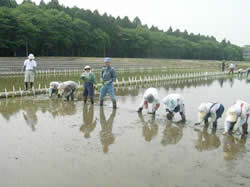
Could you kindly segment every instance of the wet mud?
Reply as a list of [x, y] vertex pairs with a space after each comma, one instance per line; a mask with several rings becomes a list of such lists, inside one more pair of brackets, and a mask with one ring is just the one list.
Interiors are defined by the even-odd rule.
[[[117, 110], [112, 110], [112, 104], [109, 98], [105, 99], [104, 108], [98, 105], [98, 98], [95, 98], [95, 105], [85, 104], [80, 100], [66, 102], [61, 99], [54, 98], [50, 99], [46, 96], [39, 96], [0, 100], [0, 140], [1, 144], [0, 165], [0, 186], [17, 186], [21, 187], [34, 186], [86, 186], [90, 187], [103, 186], [136, 186], [140, 187], [191, 186], [250, 186], [250, 137], [242, 138], [238, 132], [230, 136], [222, 136], [225, 114], [218, 121], [218, 127], [216, 131], [212, 131], [211, 124], [207, 129], [202, 126], [193, 126], [197, 119], [197, 108], [202, 101], [217, 101], [223, 103], [226, 109], [237, 99], [241, 99], [250, 103], [250, 92], [249, 81], [236, 79], [221, 79], [217, 80], [198, 81], [182, 83], [156, 84], [146, 85], [139, 87], [132, 87], [116, 90], [118, 106]], [[184, 98], [187, 122], [180, 122], [180, 117], [177, 113], [172, 121], [168, 121], [162, 104], [154, 117], [143, 110], [142, 114], [138, 114], [136, 110], [142, 98], [145, 88], [152, 86], [158, 87], [161, 100], [169, 93], [180, 93]]]

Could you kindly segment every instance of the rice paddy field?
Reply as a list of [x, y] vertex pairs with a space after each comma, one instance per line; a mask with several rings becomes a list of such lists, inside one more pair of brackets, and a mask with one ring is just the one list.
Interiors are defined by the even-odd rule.
[[[0, 99], [0, 140], [1, 144], [0, 165], [0, 186], [16, 186], [21, 187], [46, 186], [71, 186], [82, 187], [117, 186], [125, 187], [129, 186], [144, 187], [183, 187], [190, 186], [215, 187], [226, 186], [231, 187], [250, 186], [250, 142], [249, 135], [242, 138], [236, 125], [234, 135], [223, 136], [225, 114], [219, 119], [216, 131], [212, 130], [211, 125], [205, 129], [203, 125], [197, 126], [193, 125], [197, 120], [197, 108], [201, 102], [209, 101], [220, 102], [227, 108], [238, 98], [250, 103], [250, 81], [244, 73], [243, 76], [226, 75], [217, 77], [200, 77], [184, 79], [177, 79], [116, 87], [115, 91], [118, 105], [118, 109], [114, 110], [108, 96], [105, 100], [103, 108], [99, 106], [98, 90], [95, 99], [95, 104], [84, 104], [81, 97], [82, 91], [77, 92], [78, 97], [73, 101], [65, 101], [55, 97], [49, 98], [47, 94], [4, 99]], [[220, 71], [220, 62], [212, 61], [167, 60], [159, 59], [113, 59], [111, 64], [116, 68], [119, 80], [137, 77], [202, 72], [213, 72]], [[39, 84], [44, 88], [51, 81], [74, 80], [78, 82], [81, 71], [85, 64], [92, 64], [93, 68], [99, 80], [99, 71], [103, 65], [102, 58], [52, 58], [37, 58], [38, 63], [45, 64], [59, 64], [69, 71], [55, 71], [51, 68], [50, 72], [36, 74], [36, 88]], [[161, 100], [170, 93], [180, 93], [184, 98], [187, 122], [179, 122], [180, 117], [177, 113], [172, 121], [167, 120], [165, 111]], [[140, 115], [136, 111], [145, 90], [150, 87], [157, 88], [162, 104], [154, 117], [145, 110]], [[0, 75], [0, 92], [15, 87], [23, 87], [23, 74], [15, 74], [14, 69], [9, 69], [9, 73]], [[24, 59], [0, 58], [0, 64], [14, 64], [21, 67]], [[248, 68], [247, 62], [237, 62], [237, 68]], [[41, 65], [40, 70], [46, 70], [49, 66]]]

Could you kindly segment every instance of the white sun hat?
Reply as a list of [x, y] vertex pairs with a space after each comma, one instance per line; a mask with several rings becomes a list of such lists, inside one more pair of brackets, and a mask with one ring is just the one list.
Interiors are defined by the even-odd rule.
[[29, 54], [28, 59], [32, 60], [36, 59], [35, 58], [33, 54]]
[[86, 71], [86, 69], [90, 69], [92, 68], [88, 65], [87, 64], [84, 68]]
[[225, 121], [232, 122], [236, 122], [237, 120], [237, 111], [235, 107], [233, 106], [229, 108], [227, 112]]

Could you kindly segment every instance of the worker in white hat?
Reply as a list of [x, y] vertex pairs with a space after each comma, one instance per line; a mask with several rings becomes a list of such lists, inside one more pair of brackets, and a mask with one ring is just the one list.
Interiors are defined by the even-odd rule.
[[52, 97], [53, 94], [57, 94], [58, 93], [58, 89], [60, 82], [55, 81], [51, 81], [53, 82], [50, 82], [50, 85], [48, 91], [49, 89], [49, 97]]
[[184, 101], [183, 97], [179, 94], [169, 94], [163, 99], [164, 107], [167, 113], [167, 118], [171, 121], [173, 117], [175, 112], [176, 113], [179, 112], [183, 122], [184, 121], [186, 120], [185, 114]]
[[233, 130], [234, 126], [237, 122], [238, 118], [240, 118], [239, 125], [241, 127], [241, 131], [242, 135], [244, 135], [248, 134], [248, 125], [247, 121], [250, 113], [250, 105], [246, 102], [241, 100], [237, 100], [234, 105], [231, 106], [227, 111], [225, 120], [224, 127], [225, 130], [223, 134], [231, 134]]
[[205, 125], [208, 126], [208, 118], [211, 118], [211, 123], [213, 124], [213, 128], [216, 128], [217, 126], [217, 121], [222, 115], [224, 111], [224, 107], [223, 105], [219, 103], [207, 102], [202, 102], [198, 108], [198, 123], [194, 124], [197, 125], [201, 124], [204, 120]]
[[95, 88], [97, 83], [95, 75], [91, 70], [91, 67], [88, 65], [84, 67], [84, 72], [81, 74], [80, 79], [84, 80], [83, 90], [83, 94], [84, 102], [85, 103], [87, 102], [87, 98], [89, 97], [91, 101], [91, 104], [94, 104], [94, 94]]
[[33, 54], [29, 54], [28, 59], [27, 58], [24, 62], [23, 70], [25, 73], [24, 79], [25, 85], [25, 90], [28, 90], [28, 83], [30, 83], [30, 89], [32, 89], [35, 77], [35, 72], [37, 65], [36, 61], [34, 60], [35, 58]]
[[[155, 113], [158, 109], [160, 106], [159, 98], [157, 89], [155, 88], [148, 88], [144, 93], [142, 100], [137, 111], [138, 112], [142, 112], [143, 108], [144, 108], [148, 109], [148, 113], [150, 113], [155, 114]], [[150, 112], [148, 107], [150, 103], [152, 107], [151, 106], [151, 110]]]
[[77, 88], [78, 88], [78, 84], [76, 82], [72, 81], [66, 81], [64, 82], [59, 84], [58, 89], [58, 97], [63, 97], [61, 96], [65, 97], [65, 99], [69, 100], [70, 97], [72, 101], [73, 99], [74, 101], [74, 93]]

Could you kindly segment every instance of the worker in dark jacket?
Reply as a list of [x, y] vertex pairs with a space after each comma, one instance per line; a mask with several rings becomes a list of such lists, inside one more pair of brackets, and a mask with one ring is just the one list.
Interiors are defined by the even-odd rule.
[[89, 97], [91, 101], [91, 104], [94, 104], [94, 92], [96, 84], [97, 84], [95, 75], [94, 74], [91, 70], [91, 67], [87, 65], [86, 67], [85, 65], [84, 71], [81, 75], [80, 77], [83, 81], [84, 79], [84, 84], [83, 88], [84, 88], [83, 92], [84, 102], [85, 103], [87, 102], [87, 98]]
[[107, 57], [104, 59], [105, 65], [102, 69], [101, 73], [100, 74], [100, 79], [102, 83], [102, 86], [100, 92], [100, 106], [103, 106], [104, 97], [105, 97], [107, 93], [110, 95], [113, 104], [113, 108], [116, 109], [117, 107], [116, 99], [113, 86], [113, 83], [116, 79], [116, 72], [114, 68], [110, 66], [110, 59], [111, 58]]

